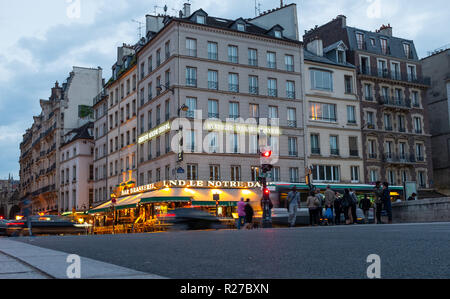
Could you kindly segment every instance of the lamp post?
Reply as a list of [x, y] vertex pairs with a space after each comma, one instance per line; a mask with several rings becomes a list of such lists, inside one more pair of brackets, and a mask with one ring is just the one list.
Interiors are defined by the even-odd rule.
[[[178, 163], [182, 162], [184, 158], [184, 152], [182, 148], [183, 144], [183, 136], [178, 135], [180, 136], [179, 137], [178, 147], [179, 145], [178, 152]], [[178, 120], [179, 119], [181, 115], [181, 111], [187, 112], [189, 109], [189, 107], [185, 104], [182, 105], [182, 106], [178, 108], [178, 113], [177, 111], [178, 116]], [[179, 124], [178, 133], [180, 135], [181, 129], [181, 128]]]

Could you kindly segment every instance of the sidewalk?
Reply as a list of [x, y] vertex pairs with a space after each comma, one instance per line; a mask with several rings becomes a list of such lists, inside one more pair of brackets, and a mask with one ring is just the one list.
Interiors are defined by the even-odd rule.
[[[67, 270], [70, 265], [67, 261], [68, 253], [47, 249], [8, 239], [0, 238], [0, 279], [67, 279]], [[165, 277], [158, 276], [98, 261], [87, 258], [81, 257], [80, 267], [81, 279], [165, 279]]]

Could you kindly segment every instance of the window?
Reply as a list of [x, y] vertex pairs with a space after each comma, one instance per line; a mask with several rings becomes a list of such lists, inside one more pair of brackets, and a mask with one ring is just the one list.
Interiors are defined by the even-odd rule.
[[218, 90], [218, 72], [214, 70], [209, 70], [208, 73], [208, 89], [214, 90]]
[[388, 170], [388, 181], [390, 185], [395, 185], [395, 172], [391, 170]]
[[277, 80], [275, 79], [269, 78], [268, 81], [268, 96], [272, 97], [276, 97], [278, 96], [277, 87]]
[[330, 136], [330, 154], [335, 156], [339, 156], [339, 149], [338, 140], [338, 136]]
[[[273, 153], [271, 153], [275, 156], [279, 156], [280, 151], [279, 142], [279, 136], [275, 136], [269, 135], [268, 138], [268, 145], [271, 149]], [[289, 154], [292, 156], [296, 156], [295, 154], [297, 150], [296, 145], [296, 138], [295, 141], [295, 146], [293, 143], [288, 145], [293, 147], [289, 147]], [[289, 142], [294, 142], [294, 140], [289, 140]]]
[[291, 55], [285, 55], [285, 60], [286, 70], [289, 71], [293, 72], [294, 70], [294, 57]]
[[425, 172], [423, 171], [418, 171], [418, 182], [420, 187], [422, 188], [426, 188]]
[[230, 73], [229, 76], [229, 91], [232, 92], [239, 92], [239, 79], [238, 74], [232, 73]]
[[253, 166], [251, 168], [251, 180], [253, 181], [257, 181], [259, 177], [260, 169], [259, 167]]
[[290, 180], [291, 183], [298, 183], [299, 181], [299, 169], [297, 168], [289, 168], [289, 172]]
[[401, 77], [400, 64], [395, 62], [391, 62], [391, 76], [393, 80], [401, 80]]
[[407, 71], [408, 77], [408, 81], [412, 82], [417, 80], [416, 70], [416, 66], [414, 65], [407, 65]]
[[218, 60], [218, 44], [214, 42], [208, 42], [208, 59], [214, 60]]
[[314, 155], [320, 155], [321, 153], [320, 147], [319, 136], [318, 134], [311, 134], [310, 138], [311, 140], [311, 154]]
[[405, 121], [405, 116], [400, 114], [399, 116], [398, 114], [398, 131], [401, 132], [406, 132]]
[[407, 158], [406, 154], [407, 152], [406, 147], [406, 143], [404, 142], [400, 142], [399, 145], [399, 156], [400, 160], [405, 161]]
[[270, 68], [275, 69], [276, 67], [276, 53], [274, 52], [267, 52], [267, 67]]
[[161, 64], [161, 51], [159, 48], [156, 52], [156, 64], [158, 68]]
[[216, 100], [208, 100], [208, 118], [219, 118], [218, 103], [218, 101]]
[[282, 32], [278, 30], [276, 30], [275, 29], [274, 34], [276, 38], [281, 38], [282, 36]]
[[274, 106], [269, 106], [269, 118], [272, 119], [278, 119], [278, 107]]
[[229, 134], [227, 146], [227, 152], [236, 154], [240, 153], [239, 139], [239, 135], [235, 133], [233, 134]]
[[386, 78], [388, 77], [388, 73], [387, 64], [385, 60], [378, 60], [378, 76], [381, 77]]
[[249, 76], [249, 93], [252, 94], [258, 95], [259, 93], [259, 86], [258, 77], [256, 76]]
[[167, 43], [166, 41], [165, 48], [165, 60], [167, 60], [170, 56], [170, 41], [168, 41]]
[[250, 111], [249, 116], [250, 118], [254, 118], [258, 119], [260, 115], [259, 114], [259, 105], [257, 104], [250, 104], [249, 107], [249, 113]]
[[241, 167], [239, 166], [231, 166], [231, 181], [235, 181], [236, 182], [241, 181]]
[[287, 116], [288, 126], [291, 127], [295, 128], [297, 127], [296, 110], [295, 108], [288, 108], [287, 111]]
[[331, 91], [333, 90], [332, 77], [332, 73], [327, 71], [315, 70], [311, 70], [311, 75], [312, 89], [316, 89], [320, 90]]
[[340, 180], [340, 171], [339, 166], [330, 166], [318, 165], [314, 165], [313, 168], [314, 168], [313, 173], [313, 180], [319, 182], [323, 181], [324, 182], [339, 182]]
[[188, 56], [197, 57], [197, 40], [188, 38], [186, 40], [186, 44], [187, 54]]
[[353, 93], [353, 80], [352, 76], [345, 76], [345, 93], [349, 94]]
[[288, 146], [289, 156], [293, 157], [297, 157], [298, 155], [297, 142], [297, 138], [293, 137], [289, 137], [288, 140]]
[[243, 24], [237, 24], [237, 30], [240, 31], [245, 31], [245, 25]]
[[218, 132], [210, 132], [208, 135], [208, 143], [209, 149], [208, 147], [209, 153], [217, 153], [218, 151], [218, 145], [219, 147], [218, 140]]
[[408, 58], [412, 58], [412, 56], [410, 44], [404, 43], [403, 46], [404, 52], [406, 57]]
[[384, 120], [385, 130], [387, 131], [391, 131], [393, 130], [392, 123], [392, 119], [390, 114], [384, 114]]
[[423, 145], [421, 144], [416, 144], [416, 157], [417, 161], [422, 162], [424, 161], [424, 152]]
[[187, 152], [195, 152], [196, 150], [196, 135], [194, 130], [192, 130], [187, 132], [186, 149]]
[[351, 124], [356, 124], [356, 119], [355, 106], [347, 106], [347, 115], [348, 123]]
[[280, 167], [275, 167], [272, 169], [271, 176], [271, 180], [274, 182], [279, 182], [280, 180]]
[[369, 101], [373, 101], [373, 97], [372, 88], [371, 84], [364, 84], [365, 98], [365, 100]]
[[365, 49], [364, 36], [362, 33], [356, 33], [356, 35], [357, 45], [358, 49]]
[[257, 50], [255, 49], [248, 49], [248, 56], [249, 62], [248, 62], [250, 66], [258, 66], [258, 59]]
[[354, 183], [359, 183], [359, 167], [357, 166], [351, 166], [351, 182]]
[[186, 98], [186, 107], [187, 105], [189, 109], [188, 110], [186, 113], [186, 117], [191, 118], [195, 118], [196, 114], [195, 112], [197, 109], [197, 99], [195, 98]]
[[239, 103], [235, 102], [230, 102], [229, 105], [229, 118], [235, 119], [239, 118]]
[[336, 105], [332, 104], [314, 103], [310, 103], [310, 112], [311, 110], [310, 120], [317, 120], [331, 122], [335, 122], [337, 121], [336, 114]]
[[152, 84], [151, 81], [148, 85], [148, 101], [152, 100], [153, 96], [152, 95]]
[[198, 24], [206, 24], [206, 17], [201, 15], [197, 15], [197, 16], [196, 20]]
[[215, 181], [219, 181], [220, 179], [220, 166], [218, 165], [210, 165], [210, 180]]
[[337, 50], [336, 53], [337, 51], [337, 62], [341, 64], [344, 64], [346, 59], [345, 55], [345, 51], [341, 50]]
[[150, 74], [153, 70], [152, 56], [149, 56], [148, 61], [148, 67], [147, 65], [148, 69], [148, 73]]
[[420, 106], [419, 93], [416, 91], [412, 91], [412, 103], [414, 107], [419, 108]]
[[249, 137], [249, 154], [257, 154], [259, 150], [259, 148], [258, 135], [254, 134], [250, 134]]
[[367, 128], [370, 129], [375, 129], [374, 117], [374, 113], [371, 111], [367, 111]]
[[295, 99], [295, 82], [293, 81], [287, 81], [286, 84], [286, 97], [289, 99]]
[[415, 133], [418, 134], [422, 134], [422, 125], [421, 118], [419, 117], [414, 117], [414, 123]]
[[373, 183], [378, 181], [378, 173], [377, 171], [372, 169], [371, 171], [370, 169], [370, 181]]
[[239, 47], [230, 45], [229, 47], [228, 45], [228, 61], [232, 63], [238, 63], [238, 48]]
[[377, 157], [376, 144], [376, 140], [371, 139], [369, 140], [368, 141], [368, 154], [370, 159], [376, 159]]
[[387, 39], [382, 38], [380, 39], [381, 45], [381, 47], [382, 53], [386, 55], [387, 53], [388, 55], [388, 43]]
[[386, 141], [385, 144], [385, 155], [387, 159], [392, 159], [393, 157], [393, 142], [391, 141]]
[[353, 137], [349, 137], [349, 153], [351, 157], [357, 157], [359, 156], [358, 143], [358, 139], [359, 138], [351, 136]]
[[187, 167], [187, 180], [197, 180], [198, 178], [198, 166], [195, 164], [188, 164]]
[[186, 67], [186, 86], [197, 87], [197, 69], [192, 67]]

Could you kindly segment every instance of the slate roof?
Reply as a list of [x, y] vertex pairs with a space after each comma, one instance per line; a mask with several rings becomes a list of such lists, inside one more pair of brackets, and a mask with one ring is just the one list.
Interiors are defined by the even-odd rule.
[[304, 50], [304, 59], [310, 61], [327, 64], [344, 67], [351, 68], [355, 68], [355, 66], [347, 62], [343, 63], [339, 63], [325, 56], [318, 56], [311, 52], [305, 49]]
[[94, 128], [94, 124], [93, 122], [89, 122], [81, 127], [70, 131], [66, 135], [74, 134], [75, 132], [75, 135], [60, 146], [62, 147], [75, 141], [79, 139], [93, 139], [93, 136], [89, 131], [90, 128], [91, 130]]

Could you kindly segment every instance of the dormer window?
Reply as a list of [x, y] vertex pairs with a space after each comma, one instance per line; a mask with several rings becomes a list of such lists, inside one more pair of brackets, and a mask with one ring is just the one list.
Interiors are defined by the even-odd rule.
[[345, 51], [341, 50], [337, 50], [337, 62], [341, 64], [345, 63]]
[[274, 34], [276, 38], [281, 38], [282, 36], [282, 34], [280, 30], [276, 30], [275, 29]]
[[200, 24], [205, 24], [206, 22], [206, 17], [201, 15], [198, 15], [197, 18], [197, 23]]
[[239, 31], [243, 31], [241, 32], [245, 31], [245, 25], [243, 24], [237, 24], [237, 30]]

